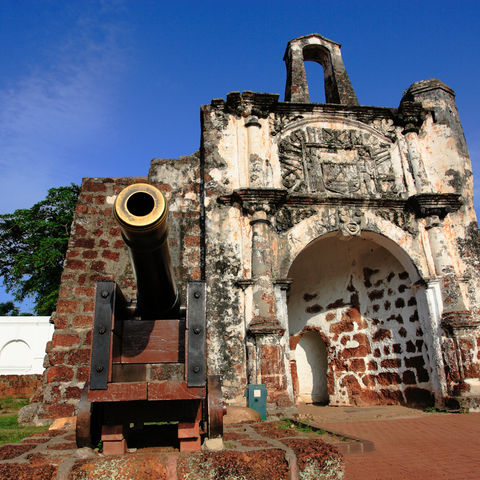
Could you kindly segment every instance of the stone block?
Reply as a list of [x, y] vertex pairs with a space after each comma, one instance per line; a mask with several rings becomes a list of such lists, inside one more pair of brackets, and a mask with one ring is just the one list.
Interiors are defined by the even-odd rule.
[[219, 451], [223, 450], [224, 446], [222, 438], [215, 438], [209, 439], [211, 438], [206, 438], [203, 444], [203, 448], [208, 451]]
[[108, 441], [104, 441], [103, 444], [103, 454], [106, 455], [122, 455], [126, 453], [127, 449], [127, 445], [125, 439], [120, 439], [122, 440]]

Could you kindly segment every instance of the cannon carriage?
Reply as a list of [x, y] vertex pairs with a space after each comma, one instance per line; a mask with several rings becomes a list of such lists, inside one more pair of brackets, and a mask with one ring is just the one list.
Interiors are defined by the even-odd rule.
[[222, 435], [224, 406], [219, 377], [206, 375], [206, 290], [204, 281], [190, 281], [187, 286], [186, 304], [182, 305], [175, 282], [168, 244], [168, 204], [162, 193], [151, 184], [139, 183], [127, 187], [119, 193], [115, 202], [114, 215], [121, 228], [123, 238], [128, 248], [137, 287], [137, 302], [126, 299], [115, 281], [98, 281], [96, 288], [95, 311], [91, 351], [90, 378], [83, 390], [77, 418], [76, 439], [78, 446], [95, 446], [101, 439], [105, 453], [122, 453], [126, 451], [129, 437], [148, 423], [169, 424], [176, 429], [180, 451], [197, 450], [201, 447], [201, 434], [214, 438]]

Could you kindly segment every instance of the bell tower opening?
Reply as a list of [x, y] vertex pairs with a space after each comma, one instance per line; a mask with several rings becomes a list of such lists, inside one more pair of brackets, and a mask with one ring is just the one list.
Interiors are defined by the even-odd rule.
[[315, 103], [327, 103], [324, 85], [325, 81], [325, 73], [323, 65], [318, 62], [312, 61], [305, 61], [305, 68], [307, 80], [310, 102]]
[[[318, 34], [312, 34], [291, 40], [288, 44], [284, 57], [287, 70], [287, 79], [285, 93], [285, 102], [310, 103], [309, 85], [324, 85], [324, 97], [326, 103], [349, 105], [358, 105], [358, 101], [345, 69], [341, 55], [339, 44]], [[319, 80], [314, 76], [310, 75], [310, 82], [307, 82], [306, 62], [314, 62], [322, 65], [324, 71], [323, 80]], [[317, 95], [315, 87], [315, 96]]]

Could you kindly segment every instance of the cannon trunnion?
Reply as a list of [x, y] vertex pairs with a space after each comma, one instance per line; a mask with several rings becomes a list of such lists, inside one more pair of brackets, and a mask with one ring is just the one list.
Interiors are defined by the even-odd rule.
[[219, 376], [206, 376], [206, 319], [205, 310], [206, 290], [204, 281], [190, 281], [187, 286], [187, 299], [185, 308], [181, 307], [173, 272], [168, 244], [168, 204], [162, 193], [152, 185], [142, 183], [131, 185], [120, 192], [115, 202], [114, 215], [122, 230], [122, 236], [128, 247], [137, 285], [137, 304], [126, 300], [117, 284], [112, 281], [97, 282], [94, 325], [92, 338], [90, 380], [85, 385], [79, 407], [76, 436], [78, 446], [94, 446], [102, 439], [105, 453], [123, 453], [130, 438], [140, 435], [145, 424], [167, 424], [176, 429], [181, 451], [199, 449], [202, 431], [211, 438], [222, 436], [224, 407]]

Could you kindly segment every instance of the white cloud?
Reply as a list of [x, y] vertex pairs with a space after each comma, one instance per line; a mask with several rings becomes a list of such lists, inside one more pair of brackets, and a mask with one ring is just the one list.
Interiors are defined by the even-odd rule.
[[11, 78], [9, 88], [0, 92], [0, 213], [6, 213], [18, 208], [28, 207], [45, 196], [48, 188], [80, 180], [83, 172], [81, 161], [82, 146], [95, 142], [113, 127], [111, 123], [114, 95], [114, 86], [123, 68], [123, 51], [118, 41], [124, 32], [120, 25], [104, 23], [92, 16], [80, 18], [58, 48], [39, 63], [26, 78]]

